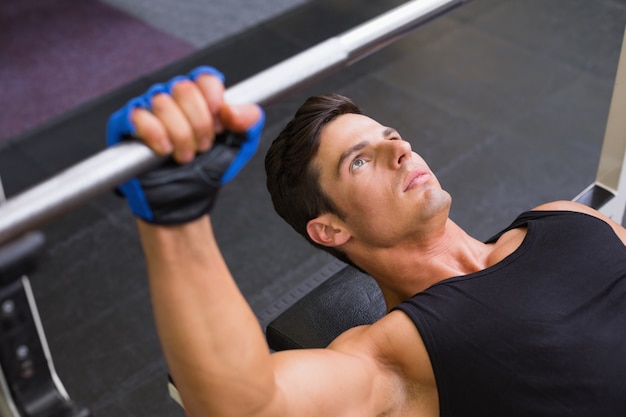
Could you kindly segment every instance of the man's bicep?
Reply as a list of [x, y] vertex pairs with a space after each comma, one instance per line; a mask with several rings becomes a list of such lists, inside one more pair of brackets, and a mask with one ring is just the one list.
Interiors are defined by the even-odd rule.
[[273, 356], [275, 362], [277, 394], [275, 404], [282, 409], [283, 416], [314, 417], [358, 415], [363, 416], [377, 416], [392, 407], [393, 399], [393, 376], [382, 368], [371, 358], [363, 354], [351, 354], [331, 349], [316, 349], [314, 350], [297, 350], [277, 352]]

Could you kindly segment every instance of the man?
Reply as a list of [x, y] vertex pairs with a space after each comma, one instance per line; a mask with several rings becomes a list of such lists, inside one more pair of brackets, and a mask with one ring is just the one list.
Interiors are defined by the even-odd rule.
[[[215, 242], [208, 213], [221, 183], [245, 162], [230, 153], [223, 131], [244, 132], [242, 149], [257, 138], [262, 111], [254, 105], [231, 106], [223, 102], [223, 79], [217, 71], [205, 68], [154, 89], [113, 116], [109, 128], [110, 143], [132, 132], [159, 154], [172, 156], [178, 164], [170, 164], [121, 188], [136, 214], [149, 274], [154, 313], [166, 360], [189, 416], [489, 416], [620, 415], [626, 408], [626, 231], [617, 223], [586, 207], [569, 202], [548, 203], [524, 215], [486, 244], [469, 236], [448, 218], [451, 199], [429, 168], [397, 131], [361, 114], [353, 102], [334, 94], [307, 101], [274, 143], [267, 156], [268, 184], [277, 212], [314, 244], [329, 250], [375, 277], [382, 290], [390, 312], [375, 324], [350, 329], [325, 349], [269, 353], [258, 321], [237, 288]], [[169, 183], [178, 184], [176, 190], [161, 191]]]

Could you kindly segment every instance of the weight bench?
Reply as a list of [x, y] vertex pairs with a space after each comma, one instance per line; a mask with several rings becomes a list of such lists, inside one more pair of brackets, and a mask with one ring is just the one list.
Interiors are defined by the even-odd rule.
[[349, 329], [360, 325], [371, 324], [381, 318], [386, 313], [386, 306], [381, 292], [375, 281], [368, 275], [351, 266], [347, 265], [299, 300], [275, 319], [268, 324], [266, 331], [266, 336], [270, 348], [276, 351], [301, 348], [321, 348], [325, 347], [340, 334]]

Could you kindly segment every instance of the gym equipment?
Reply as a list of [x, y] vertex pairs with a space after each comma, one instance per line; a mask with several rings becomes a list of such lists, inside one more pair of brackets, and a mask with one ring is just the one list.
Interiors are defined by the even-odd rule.
[[595, 181], [582, 191], [574, 200], [597, 209], [622, 225], [626, 206], [626, 117], [623, 116], [626, 112], [626, 32], [625, 34], [619, 60], [603, 143]]
[[[44, 235], [36, 230], [23, 235], [0, 248], [0, 371], [0, 417], [31, 416], [72, 417], [90, 417], [89, 410], [76, 406], [70, 399], [55, 370], [33, 294], [27, 274], [35, 268], [37, 258], [45, 242]], [[4, 200], [3, 186], [0, 180], [0, 205]]]
[[[225, 94], [226, 101], [234, 104], [251, 102], [264, 106], [310, 82], [352, 64], [407, 34], [410, 30], [470, 0], [413, 0], [336, 37], [331, 38], [253, 76], [227, 90]], [[0, 245], [25, 232], [36, 228], [104, 193], [131, 178], [159, 164], [163, 160], [144, 145], [137, 142], [127, 142], [105, 150], [7, 201], [0, 209]]]
[[[127, 142], [111, 147], [5, 202], [0, 205], [0, 323], [2, 330], [0, 337], [0, 416], [5, 417], [89, 417], [90, 412], [73, 404], [56, 374], [26, 274], [34, 267], [38, 252], [44, 243], [43, 235], [34, 230], [133, 177], [159, 164], [163, 159], [138, 142]], [[402, 37], [420, 25], [469, 1], [465, 0], [413, 0], [338, 36], [329, 39], [226, 90], [226, 100], [233, 104], [252, 102], [265, 106], [306, 84], [351, 64]], [[176, 398], [175, 386], [171, 395]]]

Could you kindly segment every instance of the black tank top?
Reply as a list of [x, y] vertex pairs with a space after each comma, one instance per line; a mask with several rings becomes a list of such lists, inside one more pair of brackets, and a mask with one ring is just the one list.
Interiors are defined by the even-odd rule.
[[589, 215], [571, 212], [535, 211], [522, 214], [506, 229], [487, 242], [495, 241], [505, 232], [514, 228], [527, 227], [527, 235], [519, 248], [499, 263], [477, 273], [445, 279], [396, 307], [407, 314], [416, 325], [429, 353], [438, 387], [441, 417], [483, 417], [586, 416], [593, 417], [626, 416], [626, 248], [606, 223]]

